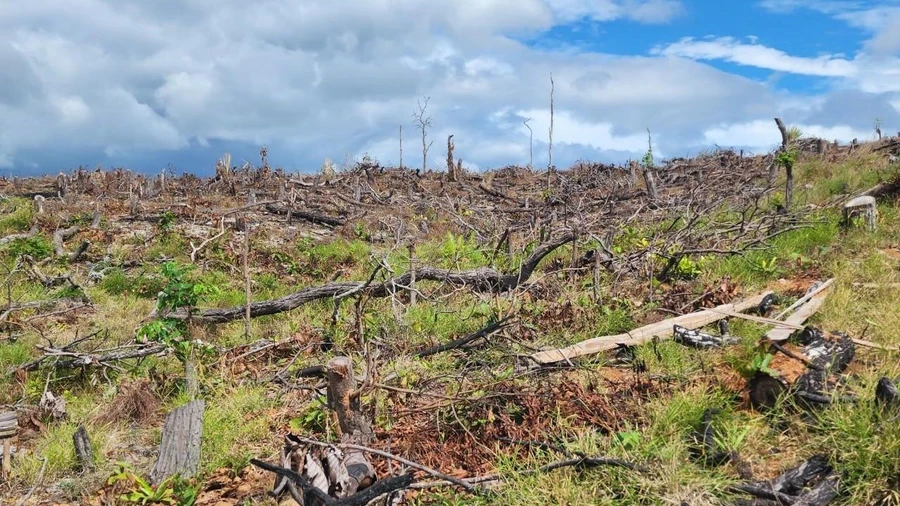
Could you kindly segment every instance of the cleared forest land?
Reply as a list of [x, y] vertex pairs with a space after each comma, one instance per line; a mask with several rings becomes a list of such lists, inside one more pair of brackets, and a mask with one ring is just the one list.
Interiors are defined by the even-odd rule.
[[785, 134], [785, 147], [757, 157], [722, 149], [693, 158], [617, 166], [588, 163], [551, 171], [512, 166], [481, 173], [384, 167], [368, 161], [338, 172], [296, 176], [266, 166], [219, 164], [215, 177], [143, 175], [124, 170], [77, 170], [54, 177], [0, 180], [0, 442], [9, 458], [0, 491], [3, 504], [281, 504], [301, 498], [308, 504], [786, 504], [900, 505], [900, 209], [900, 138], [843, 146]]

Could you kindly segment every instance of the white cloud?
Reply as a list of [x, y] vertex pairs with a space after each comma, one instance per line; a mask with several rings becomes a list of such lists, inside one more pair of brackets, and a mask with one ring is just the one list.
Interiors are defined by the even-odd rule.
[[812, 58], [792, 56], [783, 51], [758, 44], [744, 44], [731, 37], [721, 37], [708, 40], [699, 40], [688, 37], [667, 46], [654, 48], [653, 54], [682, 57], [701, 60], [722, 60], [743, 65], [797, 74], [831, 77], [852, 77], [858, 72], [854, 63], [838, 56], [824, 55]]
[[80, 124], [87, 120], [90, 114], [90, 110], [83, 100], [79, 97], [75, 96], [65, 97], [56, 97], [51, 97], [51, 101], [58, 111], [61, 117], [62, 122], [68, 124]]
[[[777, 147], [781, 142], [781, 136], [773, 119], [759, 119], [750, 121], [717, 126], [704, 131], [702, 143], [716, 144], [722, 147], [740, 147], [748, 149], [752, 152], [766, 152]], [[830, 141], [835, 140], [845, 143], [855, 138], [862, 140], [871, 138], [871, 132], [864, 131], [845, 126], [828, 126], [804, 124], [793, 125], [797, 126], [804, 136], [822, 138]]]
[[[48, 149], [57, 155], [45, 170], [57, 171], [66, 154], [78, 155], [75, 165], [98, 153], [138, 162], [149, 152], [165, 163], [167, 151], [221, 150], [252, 157], [260, 144], [269, 145], [270, 159], [290, 170], [318, 168], [326, 156], [334, 160], [366, 152], [384, 162], [398, 162], [398, 126], [404, 124], [404, 163], [414, 166], [416, 141], [411, 116], [418, 98], [430, 95], [434, 146], [429, 158], [437, 168], [443, 164], [446, 135], [454, 134], [458, 156], [469, 166], [489, 167], [528, 162], [528, 135], [521, 123], [524, 114], [533, 114], [535, 166], [546, 164], [550, 72], [556, 82], [554, 162], [562, 167], [582, 157], [621, 162], [646, 150], [646, 127], [652, 129], [657, 153], [674, 153], [704, 137], [711, 125], [733, 125], [789, 108], [794, 122], [821, 112], [816, 98], [778, 94], [765, 84], [725, 72], [674, 51], [647, 56], [621, 56], [573, 51], [541, 51], [515, 41], [521, 35], [535, 35], [562, 23], [585, 19], [659, 24], [684, 14], [683, 2], [672, 0], [484, 0], [462, 4], [449, 0], [372, 0], [366, 3], [347, 0], [265, 0], [250, 4], [236, 0], [143, 1], [124, 0], [32, 0], [12, 8], [0, 7], [0, 68], [10, 71], [0, 73], [0, 154], [17, 169], [46, 159]], [[900, 86], [890, 59], [798, 58], [776, 50], [732, 42], [724, 53], [707, 51], [695, 57], [737, 58], [750, 64], [788, 67], [815, 75], [849, 76], [852, 85], [887, 91]], [[842, 117], [823, 117], [813, 124], [845, 124]], [[861, 69], [855, 74], [846, 70], [848, 63]], [[698, 49], [681, 40], [683, 51]]]
[[[614, 130], [614, 125], [609, 122], [595, 122], [580, 120], [567, 111], [555, 112], [553, 120], [554, 134], [554, 143], [565, 144], [578, 144], [600, 149], [615, 149], [633, 152], [640, 152], [646, 149], [647, 143], [646, 133], [638, 133], [627, 135], [615, 135]], [[517, 115], [524, 118], [533, 118], [529, 123], [533, 131], [541, 134], [539, 140], [549, 135], [550, 119], [549, 109], [518, 110]], [[516, 129], [525, 132], [526, 128], [522, 125], [518, 125]]]
[[550, 5], [557, 18], [564, 21], [571, 21], [584, 18], [588, 18], [598, 21], [608, 21], [623, 18], [649, 24], [657, 24], [666, 23], [683, 14], [685, 10], [681, 0], [548, 0]]

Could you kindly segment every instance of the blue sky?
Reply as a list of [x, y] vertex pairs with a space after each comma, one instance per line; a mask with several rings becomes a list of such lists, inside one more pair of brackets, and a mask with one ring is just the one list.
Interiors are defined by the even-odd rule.
[[363, 3], [340, 0], [264, 0], [250, 4], [236, 0], [195, 0], [146, 2], [134, 0], [34, 0], [0, 4], [0, 161], [0, 175], [51, 173], [84, 166], [126, 167], [152, 173], [164, 168], [209, 175], [218, 157], [229, 151], [235, 163], [258, 160], [259, 146], [268, 146], [270, 162], [292, 171], [317, 171], [327, 158], [342, 166], [367, 154], [388, 165], [399, 162], [399, 127], [403, 126], [405, 165], [421, 164], [420, 142], [411, 117], [418, 99], [430, 96], [429, 168], [442, 168], [447, 135], [452, 134], [463, 163], [475, 170], [529, 162], [527, 119], [534, 132], [535, 166], [546, 166], [550, 72], [555, 80], [554, 163], [560, 167], [585, 159], [617, 163], [642, 156], [649, 127], [658, 156], [686, 156], [717, 145], [755, 152], [771, 150], [780, 140], [772, 119], [775, 115], [811, 134], [844, 141], [872, 137], [876, 117], [886, 133], [900, 131], [900, 0], [764, 0], [720, 2], [693, 0], [483, 0], [473, 4], [447, 0], [372, 0]]

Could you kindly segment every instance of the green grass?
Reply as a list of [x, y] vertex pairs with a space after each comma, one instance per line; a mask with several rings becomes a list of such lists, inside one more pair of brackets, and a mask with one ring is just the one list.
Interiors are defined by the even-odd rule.
[[207, 473], [224, 466], [238, 471], [249, 464], [249, 458], [254, 456], [254, 448], [268, 446], [272, 441], [274, 433], [269, 424], [273, 422], [267, 415], [267, 409], [274, 407], [274, 403], [266, 394], [265, 390], [260, 387], [247, 386], [237, 389], [224, 387], [207, 398], [203, 424], [203, 435], [201, 453], [201, 466]]
[[3, 212], [0, 218], [0, 235], [5, 235], [28, 231], [32, 225], [34, 211], [31, 202], [23, 198], [5, 198], [0, 201], [0, 206], [3, 206]]

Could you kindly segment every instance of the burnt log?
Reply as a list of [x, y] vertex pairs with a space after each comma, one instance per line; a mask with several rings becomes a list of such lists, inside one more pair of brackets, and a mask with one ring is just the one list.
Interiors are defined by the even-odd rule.
[[808, 460], [795, 467], [788, 470], [772, 480], [764, 482], [743, 483], [733, 487], [732, 491], [755, 496], [754, 500], [740, 500], [735, 504], [759, 506], [765, 505], [824, 506], [830, 503], [838, 494], [840, 478], [834, 471], [823, 455], [815, 455]]
[[882, 377], [877, 383], [875, 391], [875, 401], [878, 406], [884, 410], [895, 410], [900, 409], [900, 390], [890, 378]]
[[[772, 345], [775, 353], [780, 351], [790, 360], [800, 360], [806, 364], [808, 370], [792, 377], [775, 377], [760, 371], [748, 381], [751, 405], [756, 409], [762, 411], [773, 408], [778, 399], [784, 397], [792, 399], [797, 406], [805, 410], [812, 410], [832, 403], [832, 377], [843, 372], [855, 356], [855, 344], [851, 338], [841, 333], [833, 333], [825, 334], [815, 327], [808, 326], [796, 337], [796, 342], [804, 347], [797, 353], [793, 353], [776, 343]], [[777, 371], [777, 364], [772, 366]]]
[[693, 329], [689, 329], [676, 324], [674, 325], [673, 340], [678, 343], [688, 346], [701, 349], [718, 348], [739, 342], [737, 338], [726, 336], [716, 336]]
[[201, 399], [192, 401], [172, 411], [166, 416], [158, 458], [150, 473], [151, 483], [157, 484], [174, 475], [178, 475], [185, 479], [194, 476], [198, 470], [199, 464], [202, 434], [202, 424], [205, 401]]

